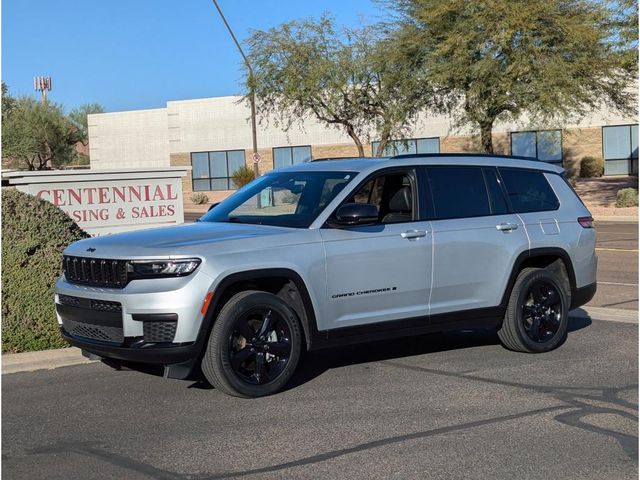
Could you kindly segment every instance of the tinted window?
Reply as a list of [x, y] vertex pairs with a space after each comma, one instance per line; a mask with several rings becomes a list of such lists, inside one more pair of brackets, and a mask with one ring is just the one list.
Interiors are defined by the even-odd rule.
[[558, 200], [542, 172], [514, 169], [500, 168], [500, 173], [504, 182], [512, 206], [515, 212], [521, 213], [550, 210], [556, 210], [559, 206]]
[[496, 215], [507, 214], [509, 210], [499, 179], [494, 168], [483, 168], [484, 175], [490, 202], [491, 214]]
[[435, 214], [434, 219], [440, 219], [483, 216], [492, 214], [481, 167], [432, 167], [427, 169]]

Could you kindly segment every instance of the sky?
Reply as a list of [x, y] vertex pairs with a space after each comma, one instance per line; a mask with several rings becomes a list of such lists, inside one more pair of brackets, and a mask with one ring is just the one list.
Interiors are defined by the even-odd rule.
[[[115, 111], [164, 107], [167, 100], [173, 100], [242, 94], [242, 65], [240, 57], [211, 0], [2, 0], [2, 80], [7, 84], [12, 95], [39, 95], [33, 88], [33, 76], [52, 76], [51, 100], [62, 103], [67, 111], [82, 104], [99, 103], [108, 111]], [[294, 19], [317, 17], [325, 12], [332, 14], [339, 25], [354, 26], [383, 20], [384, 12], [370, 0], [218, 0], [239, 41], [248, 37], [252, 29], [264, 30]]]

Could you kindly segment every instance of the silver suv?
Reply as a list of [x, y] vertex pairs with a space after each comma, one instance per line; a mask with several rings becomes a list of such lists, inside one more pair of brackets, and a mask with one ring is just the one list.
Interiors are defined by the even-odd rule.
[[442, 154], [400, 156], [389, 159], [355, 159], [311, 162], [269, 172], [214, 207], [194, 224], [138, 231], [73, 242], [64, 252], [64, 273], [57, 283], [55, 299], [62, 334], [71, 344], [115, 367], [130, 362], [162, 365], [166, 377], [185, 378], [198, 365], [209, 382], [225, 393], [253, 398], [282, 390], [296, 368], [302, 350], [313, 350], [342, 344], [474, 327], [493, 327], [505, 347], [520, 352], [546, 352], [560, 345], [567, 335], [568, 311], [590, 301], [596, 290], [595, 234], [590, 214], [562, 176], [563, 170], [555, 165], [510, 157]]

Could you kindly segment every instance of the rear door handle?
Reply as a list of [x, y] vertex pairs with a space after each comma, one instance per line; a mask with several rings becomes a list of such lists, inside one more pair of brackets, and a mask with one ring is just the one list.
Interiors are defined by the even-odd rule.
[[502, 223], [497, 225], [496, 226], [497, 230], [507, 232], [518, 229], [518, 224], [510, 223]]
[[426, 236], [427, 232], [425, 231], [414, 230], [410, 230], [402, 233], [401, 232], [401, 237], [409, 239], [424, 237]]

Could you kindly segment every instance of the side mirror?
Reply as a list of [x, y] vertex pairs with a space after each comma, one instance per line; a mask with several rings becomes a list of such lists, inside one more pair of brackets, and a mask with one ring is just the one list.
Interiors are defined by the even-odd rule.
[[220, 204], [220, 202], [216, 202], [216, 203], [211, 204], [208, 209], [209, 212], [211, 210]]
[[345, 226], [352, 225], [362, 225], [376, 223], [378, 220], [378, 214], [377, 207], [371, 204], [351, 203], [347, 203], [339, 207], [336, 213], [336, 224]]

